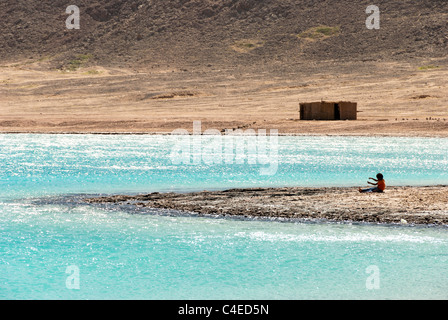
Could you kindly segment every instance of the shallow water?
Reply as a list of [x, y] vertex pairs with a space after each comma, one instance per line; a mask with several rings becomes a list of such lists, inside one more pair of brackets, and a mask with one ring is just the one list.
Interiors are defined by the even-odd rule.
[[355, 185], [380, 171], [384, 173], [388, 184], [402, 185], [443, 184], [447, 182], [448, 147], [445, 139], [392, 138], [278, 137], [278, 168], [274, 175], [260, 176], [260, 168], [267, 164], [186, 164], [174, 165], [169, 155], [175, 142], [171, 136], [93, 135], [0, 135], [0, 299], [444, 299], [448, 298], [448, 230], [442, 228], [303, 223], [285, 223], [269, 221], [245, 221], [182, 216], [153, 213], [141, 214], [119, 210], [107, 210], [92, 206], [67, 204], [60, 196], [71, 194], [148, 192], [152, 191], [218, 189], [229, 187]]

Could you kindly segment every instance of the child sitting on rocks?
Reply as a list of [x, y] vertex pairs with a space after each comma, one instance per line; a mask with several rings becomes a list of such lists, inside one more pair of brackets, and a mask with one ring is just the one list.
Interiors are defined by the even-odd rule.
[[384, 192], [385, 188], [386, 188], [385, 181], [382, 174], [380, 173], [379, 172], [376, 176], [377, 179], [375, 179], [370, 177], [368, 178], [377, 182], [375, 183], [368, 181], [367, 182], [367, 183], [375, 186], [375, 187], [364, 189], [359, 188], [359, 192], [363, 193], [370, 192], [377, 192], [381, 193]]

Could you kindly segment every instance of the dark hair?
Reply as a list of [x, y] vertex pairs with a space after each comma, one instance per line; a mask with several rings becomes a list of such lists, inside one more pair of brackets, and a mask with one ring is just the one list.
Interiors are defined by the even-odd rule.
[[379, 172], [376, 176], [378, 180], [383, 180], [383, 175], [380, 173]]

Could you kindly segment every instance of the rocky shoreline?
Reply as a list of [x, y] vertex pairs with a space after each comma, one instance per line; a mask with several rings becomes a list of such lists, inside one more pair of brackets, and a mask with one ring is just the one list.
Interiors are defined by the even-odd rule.
[[424, 187], [388, 187], [385, 193], [359, 193], [357, 188], [311, 188], [297, 187], [233, 189], [221, 191], [206, 191], [187, 193], [155, 193], [136, 195], [115, 195], [111, 196], [87, 198], [85, 202], [119, 205], [134, 205], [138, 207], [149, 208], [169, 209], [189, 213], [220, 216], [299, 219], [304, 220], [313, 220], [400, 224], [448, 225], [448, 186], [428, 186]]

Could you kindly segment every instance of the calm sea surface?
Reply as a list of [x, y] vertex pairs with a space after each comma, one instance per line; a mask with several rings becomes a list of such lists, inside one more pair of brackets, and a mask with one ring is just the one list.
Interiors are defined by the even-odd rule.
[[365, 186], [366, 179], [381, 171], [389, 185], [435, 185], [448, 183], [448, 139], [425, 138], [295, 137], [232, 137], [210, 138], [137, 135], [63, 135], [13, 134], [0, 136], [0, 299], [448, 299], [448, 229], [441, 227], [413, 227], [335, 224], [292, 223], [188, 217], [155, 210], [144, 214], [131, 211], [113, 210], [80, 204], [77, 197], [94, 194], [147, 193], [157, 191], [185, 191], [267, 186]]

